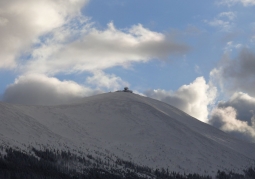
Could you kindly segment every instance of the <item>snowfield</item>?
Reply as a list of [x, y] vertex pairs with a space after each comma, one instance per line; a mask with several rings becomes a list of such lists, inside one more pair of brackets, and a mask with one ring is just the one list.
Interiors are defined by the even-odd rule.
[[176, 171], [188, 173], [195, 173], [215, 175], [218, 169], [227, 171], [232, 170], [236, 172], [242, 172], [242, 170], [250, 166], [254, 166], [255, 152], [255, 145], [247, 142], [236, 139], [225, 133], [188, 115], [176, 108], [162, 102], [135, 94], [122, 92], [115, 92], [113, 93], [107, 93], [86, 98], [72, 104], [56, 106], [28, 106], [0, 103], [0, 140], [1, 146], [10, 146], [27, 150], [29, 145], [38, 148], [48, 148], [66, 150], [77, 153], [88, 153], [103, 158], [104, 155], [120, 158], [153, 168], [167, 168], [171, 171]]

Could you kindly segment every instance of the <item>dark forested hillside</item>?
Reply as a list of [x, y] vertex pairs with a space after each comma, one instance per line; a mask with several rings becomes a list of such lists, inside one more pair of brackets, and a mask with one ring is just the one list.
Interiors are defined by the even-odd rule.
[[[33, 148], [31, 154], [27, 154], [10, 148], [5, 150], [5, 154], [0, 159], [0, 178], [3, 179], [106, 179], [143, 179], [147, 178], [164, 179], [172, 179], [176, 178], [183, 179], [210, 179], [210, 176], [203, 176], [196, 174], [182, 174], [174, 172], [170, 172], [169, 169], [158, 169], [154, 170], [144, 166], [139, 166], [131, 162], [118, 159], [113, 163], [96, 159], [92, 155], [88, 155], [85, 157], [80, 157], [65, 151], [52, 151], [48, 150], [40, 151]], [[238, 178], [242, 179], [247, 178], [255, 178], [255, 170], [251, 168], [244, 171], [244, 174], [238, 174], [231, 172], [227, 173], [219, 170], [217, 174], [216, 178], [221, 179], [230, 179]]]

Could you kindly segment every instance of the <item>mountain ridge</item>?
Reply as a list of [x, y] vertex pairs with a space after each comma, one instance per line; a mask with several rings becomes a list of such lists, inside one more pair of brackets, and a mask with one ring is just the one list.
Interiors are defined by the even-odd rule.
[[96, 155], [96, 151], [103, 153], [109, 152], [123, 159], [132, 161], [140, 165], [148, 166], [154, 168], [168, 168], [173, 171], [207, 173], [215, 174], [217, 169], [221, 169], [241, 171], [246, 167], [254, 165], [255, 154], [253, 152], [255, 148], [253, 144], [236, 139], [217, 129], [196, 119], [174, 107], [156, 100], [131, 93], [119, 92], [112, 92], [85, 98], [74, 103], [54, 106], [28, 106], [0, 103], [0, 118], [1, 122], [0, 131], [0, 140], [2, 144], [7, 143], [11, 146], [21, 147], [24, 145], [37, 146], [42, 145], [51, 148], [77, 150], [85, 152], [89, 151]]

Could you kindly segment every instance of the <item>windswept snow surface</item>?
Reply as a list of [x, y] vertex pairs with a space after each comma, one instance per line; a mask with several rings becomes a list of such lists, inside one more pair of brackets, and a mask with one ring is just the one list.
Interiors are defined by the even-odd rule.
[[81, 151], [85, 153], [89, 152], [96, 156], [98, 152], [104, 153], [108, 155], [113, 154], [125, 160], [132, 161], [140, 165], [145, 165], [154, 168], [167, 168], [171, 171], [176, 171], [188, 173], [195, 173], [215, 175], [218, 169], [223, 170], [235, 170], [235, 172], [241, 172], [244, 168], [254, 165], [255, 154], [254, 152], [255, 148], [254, 144], [249, 143], [233, 138], [227, 134], [207, 124], [203, 123], [181, 111], [165, 103], [149, 98], [140, 96], [136, 94], [121, 92], [116, 92], [112, 93], [107, 93], [86, 98], [72, 104], [57, 106], [26, 106], [0, 103], [0, 140], [2, 146], [11, 146], [21, 148], [28, 145], [37, 147], [43, 145], [49, 148], [69, 149], [72, 151]]

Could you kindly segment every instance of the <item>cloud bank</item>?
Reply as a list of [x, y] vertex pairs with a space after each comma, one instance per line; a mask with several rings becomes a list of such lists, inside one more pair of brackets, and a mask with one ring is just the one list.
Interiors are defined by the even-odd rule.
[[207, 84], [204, 78], [202, 77], [198, 77], [194, 82], [188, 85], [184, 85], [180, 87], [177, 91], [173, 92], [174, 91], [167, 91], [159, 89], [157, 90], [150, 90], [145, 92], [145, 94], [149, 97], [160, 100], [176, 107], [180, 109], [194, 117], [204, 122], [208, 122], [208, 120], [209, 106], [213, 103], [216, 96], [217, 91], [216, 88]]
[[14, 83], [8, 86], [3, 96], [3, 100], [7, 102], [22, 104], [33, 105], [52, 105], [69, 103], [86, 96], [89, 96], [97, 94], [101, 92], [100, 90], [93, 90], [89, 88], [80, 85], [75, 82], [71, 81], [61, 81], [56, 78], [52, 77], [48, 77], [44, 75], [38, 74], [27, 74], [29, 75], [24, 75], [17, 78]]

